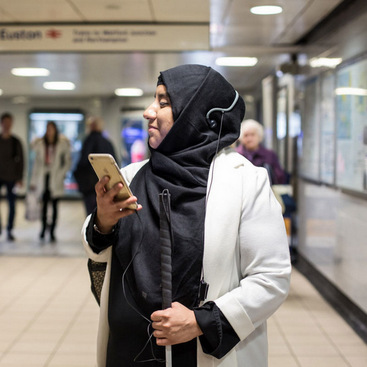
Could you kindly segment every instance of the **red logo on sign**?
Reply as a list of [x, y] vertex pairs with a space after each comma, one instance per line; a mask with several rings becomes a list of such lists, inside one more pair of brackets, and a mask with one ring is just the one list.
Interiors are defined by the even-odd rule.
[[61, 37], [62, 33], [61, 31], [55, 29], [51, 29], [46, 32], [46, 37], [52, 38], [55, 39]]

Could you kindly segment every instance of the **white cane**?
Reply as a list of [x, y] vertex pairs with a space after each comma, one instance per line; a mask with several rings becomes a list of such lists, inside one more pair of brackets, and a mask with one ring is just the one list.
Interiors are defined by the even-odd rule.
[[[160, 210], [160, 235], [161, 257], [161, 270], [162, 292], [162, 310], [171, 307], [172, 301], [172, 256], [171, 258], [172, 250], [172, 242], [170, 220], [170, 194], [167, 188], [159, 194]], [[166, 367], [172, 367], [172, 346], [165, 346], [165, 355]]]

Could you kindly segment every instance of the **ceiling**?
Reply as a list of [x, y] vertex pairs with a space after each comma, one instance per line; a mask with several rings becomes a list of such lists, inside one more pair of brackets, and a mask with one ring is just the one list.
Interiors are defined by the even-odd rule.
[[[197, 25], [210, 27], [210, 39], [206, 50], [178, 51], [137, 51], [91, 52], [41, 52], [4, 49], [0, 40], [0, 87], [3, 91], [2, 97], [11, 96], [112, 96], [117, 87], [141, 87], [145, 94], [152, 94], [155, 88], [156, 79], [159, 71], [184, 63], [199, 63], [214, 67], [220, 72], [241, 92], [250, 91], [258, 86], [262, 79], [280, 64], [289, 60], [291, 54], [301, 52], [306, 53], [311, 57], [325, 52], [329, 45], [305, 48], [297, 45], [297, 41], [310, 31], [336, 7], [344, 0], [160, 0], [37, 0], [37, 2], [26, 0], [0, 0], [0, 39], [2, 29], [12, 26], [27, 25], [52, 25], [60, 28], [71, 25], [142, 24], [184, 25], [188, 27]], [[215, 65], [215, 59], [219, 56], [256, 56], [259, 60], [257, 65], [250, 68], [236, 67], [220, 67]], [[13, 76], [9, 71], [14, 67], [45, 67], [51, 71], [49, 77], [26, 78]], [[76, 87], [75, 91], [61, 92], [48, 92], [42, 87], [43, 81], [64, 80], [75, 82]], [[250, 7], [268, 4], [283, 6], [283, 13], [276, 15], [259, 16], [250, 13]], [[164, 46], [165, 36], [158, 40]]]

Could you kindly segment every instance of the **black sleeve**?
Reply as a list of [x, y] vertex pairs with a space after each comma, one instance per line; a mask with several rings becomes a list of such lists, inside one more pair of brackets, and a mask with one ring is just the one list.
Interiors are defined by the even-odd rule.
[[214, 302], [208, 302], [200, 307], [194, 309], [196, 320], [203, 333], [203, 335], [199, 337], [202, 348], [205, 354], [209, 354], [219, 359], [225, 356], [240, 340], [236, 333], [222, 312]]
[[118, 224], [114, 227], [113, 231], [109, 234], [102, 234], [94, 230], [94, 226], [96, 213], [96, 208], [92, 214], [88, 225], [86, 229], [86, 237], [87, 241], [94, 252], [98, 253], [112, 245], [117, 241]]
[[14, 140], [15, 138], [15, 148], [14, 162], [16, 169], [16, 181], [20, 181], [23, 179], [24, 163], [24, 158], [23, 149], [21, 141], [17, 138], [13, 137]]

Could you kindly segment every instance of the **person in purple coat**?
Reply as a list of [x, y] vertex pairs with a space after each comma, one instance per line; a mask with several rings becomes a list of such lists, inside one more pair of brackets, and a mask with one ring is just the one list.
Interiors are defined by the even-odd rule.
[[262, 125], [258, 122], [251, 119], [243, 121], [241, 125], [241, 131], [239, 139], [238, 139], [240, 143], [236, 149], [238, 153], [242, 155], [256, 166], [266, 168], [269, 174], [269, 177], [271, 184], [286, 184], [286, 174], [280, 165], [278, 158], [275, 152], [264, 147], [261, 143], [262, 142], [264, 133]]

